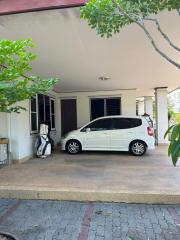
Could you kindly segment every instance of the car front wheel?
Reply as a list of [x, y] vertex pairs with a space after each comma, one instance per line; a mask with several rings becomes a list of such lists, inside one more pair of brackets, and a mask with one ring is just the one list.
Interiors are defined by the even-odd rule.
[[74, 140], [70, 140], [66, 145], [66, 149], [69, 154], [76, 154], [80, 152], [81, 150], [81, 145], [78, 141]]
[[137, 141], [132, 142], [130, 146], [130, 151], [133, 155], [137, 156], [141, 156], [145, 154], [147, 147], [145, 143], [141, 141], [137, 140]]

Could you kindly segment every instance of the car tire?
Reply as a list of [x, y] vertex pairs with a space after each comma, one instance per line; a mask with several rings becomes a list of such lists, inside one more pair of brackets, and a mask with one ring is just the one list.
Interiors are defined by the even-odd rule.
[[134, 140], [136, 141], [133, 141], [130, 145], [129, 149], [132, 155], [137, 156], [141, 156], [145, 154], [147, 149], [147, 146], [145, 142], [138, 140]]
[[82, 148], [81, 149], [81, 145], [79, 141], [75, 140], [69, 140], [66, 145], [66, 151], [70, 154], [76, 154], [80, 153]]

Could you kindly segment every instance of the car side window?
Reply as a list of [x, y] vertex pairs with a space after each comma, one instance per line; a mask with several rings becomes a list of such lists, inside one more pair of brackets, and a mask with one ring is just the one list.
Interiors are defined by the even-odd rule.
[[142, 125], [142, 120], [137, 118], [113, 118], [113, 129], [125, 129], [137, 127], [141, 125]]
[[96, 121], [92, 123], [91, 123], [84, 128], [87, 128], [85, 129], [90, 128], [91, 131], [96, 131], [111, 130], [112, 128], [112, 119], [101, 119]]

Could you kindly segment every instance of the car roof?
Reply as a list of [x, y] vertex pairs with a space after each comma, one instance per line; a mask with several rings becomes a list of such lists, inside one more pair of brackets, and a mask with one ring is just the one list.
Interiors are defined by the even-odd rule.
[[113, 115], [109, 116], [105, 116], [94, 119], [95, 120], [101, 119], [112, 118], [132, 118], [145, 119], [145, 117], [143, 116], [139, 116], [133, 115], [135, 116], [130, 115], [132, 116], [122, 115]]

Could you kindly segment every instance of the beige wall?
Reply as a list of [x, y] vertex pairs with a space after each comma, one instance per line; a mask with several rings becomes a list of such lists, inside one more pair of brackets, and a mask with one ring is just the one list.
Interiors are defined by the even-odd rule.
[[[29, 100], [25, 100], [20, 103], [22, 107], [26, 108], [26, 111], [23, 111], [19, 114], [15, 113], [11, 113], [8, 120], [8, 118], [6, 114], [2, 113], [0, 113], [0, 137], [9, 137], [10, 139], [10, 144], [11, 160], [20, 160], [28, 158], [32, 156], [34, 152], [34, 144], [36, 137], [37, 139], [37, 134], [31, 134], [30, 131], [30, 107]], [[59, 101], [55, 101], [56, 107], [55, 105], [56, 117], [56, 123], [57, 131], [53, 131], [51, 135], [55, 142], [55, 144], [58, 140], [59, 142], [60, 136], [58, 129], [60, 129], [59, 125], [58, 124], [58, 115], [59, 117], [58, 111], [60, 111], [60, 105]], [[56, 95], [57, 94], [53, 93], [48, 94], [56, 99]]]
[[[52, 92], [48, 94], [56, 99], [55, 103], [56, 121], [56, 131], [51, 131], [51, 136], [54, 140], [55, 144], [59, 142], [61, 137], [61, 112], [60, 99], [67, 98], [77, 98], [77, 117], [78, 127], [82, 126], [90, 121], [90, 98], [95, 97], [121, 97], [121, 107], [123, 115], [136, 115], [136, 90], [119, 90], [117, 91], [107, 91], [85, 92], [63, 93], [59, 94]], [[11, 160], [18, 160], [25, 159], [33, 155], [34, 149], [34, 144], [37, 134], [30, 135], [30, 109], [29, 100], [21, 102], [21, 106], [25, 107], [28, 110], [23, 111], [19, 114], [13, 113], [9, 115], [9, 126], [7, 120], [8, 118], [6, 114], [0, 112], [0, 137], [6, 137], [10, 136], [11, 140], [10, 142]]]
[[[95, 97], [121, 97], [121, 105], [122, 115], [136, 115], [136, 90], [118, 90], [116, 91], [105, 91], [85, 92], [79, 92], [67, 93], [63, 93], [59, 94], [59, 98], [61, 99], [68, 98], [73, 98], [77, 99], [77, 123], [79, 128], [90, 121], [90, 98]], [[59, 112], [59, 119], [61, 119], [61, 115]]]
[[5, 136], [7, 139], [8, 135], [8, 115], [5, 113], [0, 112], [0, 138], [4, 138]]

